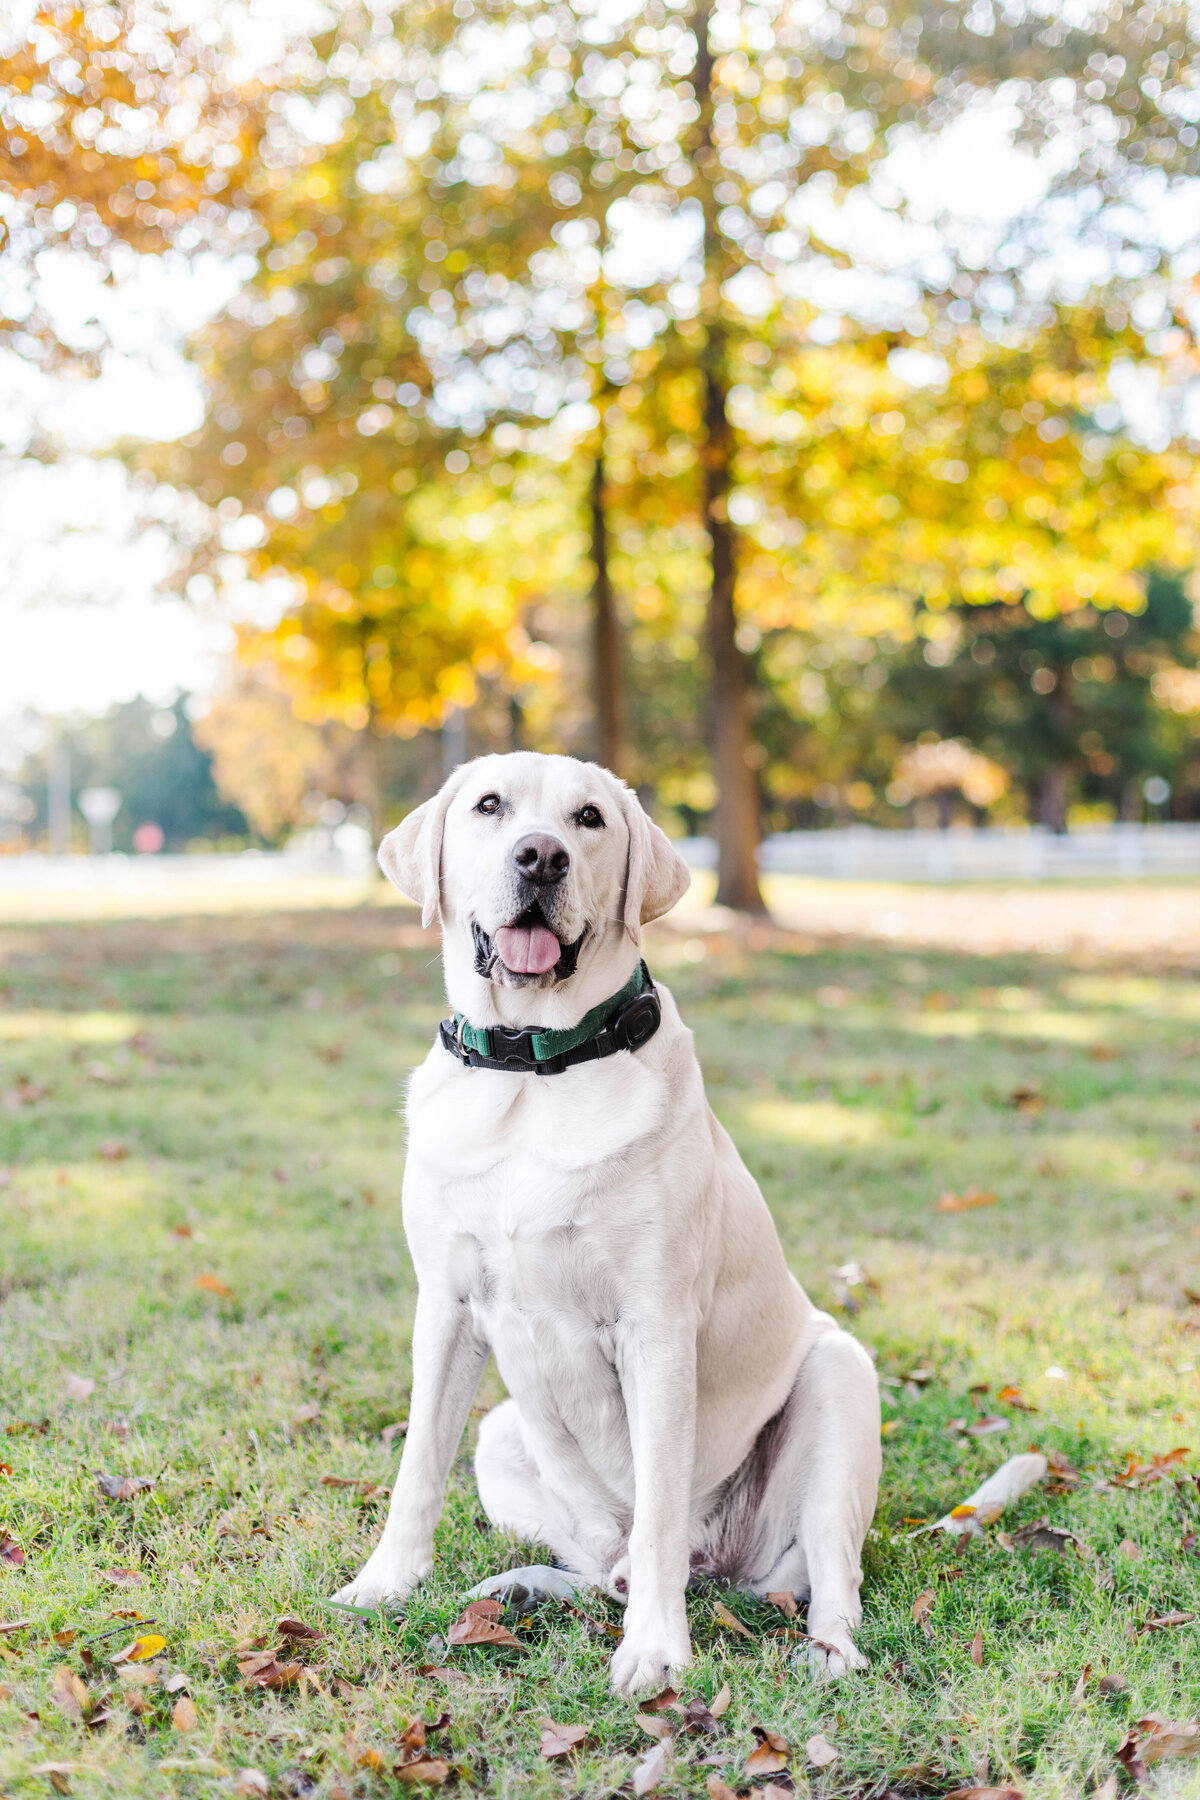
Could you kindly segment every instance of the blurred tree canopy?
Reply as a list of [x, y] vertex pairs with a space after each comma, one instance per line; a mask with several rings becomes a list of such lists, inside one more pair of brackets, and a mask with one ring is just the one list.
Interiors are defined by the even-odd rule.
[[[257, 575], [285, 574], [294, 597], [277, 625], [246, 624], [243, 645], [310, 722], [333, 721], [361, 735], [363, 789], [380, 811], [379, 742], [434, 726], [498, 691], [509, 741], [563, 742], [593, 747], [696, 819], [716, 806], [722, 901], [759, 907], [754, 853], [762, 819], [841, 778], [802, 695], [824, 684], [807, 653], [839, 636], [868, 647], [859, 710], [898, 757], [905, 709], [874, 707], [865, 669], [953, 681], [925, 652], [970, 615], [1025, 622], [994, 629], [996, 658], [1025, 631], [1086, 639], [1103, 613], [1141, 614], [1148, 570], [1193, 560], [1197, 490], [1193, 463], [1169, 442], [1150, 450], [1127, 432], [1111, 375], [1140, 367], [1179, 385], [1195, 348], [1192, 319], [1146, 208], [1195, 193], [1197, 49], [1183, 4], [1121, 4], [1069, 17], [1048, 5], [847, 4], [818, 13], [797, 4], [646, 0], [619, 16], [580, 0], [413, 0], [401, 10], [348, 4], [232, 99], [227, 72], [192, 80], [211, 47], [181, 39], [145, 78], [132, 62], [134, 11], [47, 15], [89, 43], [60, 56], [54, 155], [70, 167], [92, 155], [88, 85], [141, 80], [154, 155], [144, 202], [116, 137], [104, 172], [140, 224], [178, 242], [219, 223], [256, 257], [255, 274], [193, 348], [209, 397], [205, 428], [154, 464], [213, 508], [213, 569], [240, 555]], [[916, 231], [889, 264], [870, 238], [910, 227], [888, 158], [999, 97], [1055, 171], [1048, 195], [981, 238], [943, 222], [933, 251]], [[1087, 249], [1092, 291], [1058, 292], [1053, 259], [1071, 239]], [[1021, 738], [1026, 751], [1067, 769], [1066, 741], [1049, 730]], [[8, 106], [50, 81], [34, 48]], [[191, 115], [164, 103], [177, 79], [190, 81]], [[125, 212], [97, 212], [101, 256]], [[953, 731], [972, 743], [995, 732], [982, 715]], [[15, 190], [36, 226], [38, 189]]]

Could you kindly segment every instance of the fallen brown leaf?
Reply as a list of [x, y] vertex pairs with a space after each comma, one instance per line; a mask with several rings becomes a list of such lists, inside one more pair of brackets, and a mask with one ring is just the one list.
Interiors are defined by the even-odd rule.
[[78, 1630], [74, 1628], [67, 1628], [52, 1634], [54, 1643], [61, 1648], [71, 1648], [79, 1634]]
[[502, 1609], [499, 1602], [489, 1597], [471, 1602], [450, 1629], [448, 1637], [451, 1646], [494, 1645], [523, 1648], [519, 1639], [506, 1627], [498, 1622]]
[[728, 1682], [724, 1682], [709, 1706], [709, 1710], [712, 1717], [718, 1720], [723, 1717], [729, 1706], [731, 1699], [731, 1692]]
[[1116, 1754], [1136, 1780], [1144, 1779], [1138, 1772], [1159, 1761], [1189, 1758], [1200, 1755], [1200, 1721], [1168, 1721], [1160, 1714], [1150, 1714], [1138, 1719]]
[[965, 1425], [963, 1434], [977, 1438], [1002, 1433], [1010, 1428], [1011, 1421], [999, 1415], [985, 1415]]
[[303, 1404], [293, 1416], [292, 1423], [299, 1426], [310, 1424], [320, 1417], [322, 1410], [321, 1404], [315, 1400]]
[[142, 1570], [134, 1568], [117, 1568], [102, 1572], [102, 1579], [114, 1586], [122, 1588], [128, 1588], [139, 1584], [142, 1579]]
[[192, 1700], [186, 1694], [182, 1694], [175, 1702], [172, 1711], [172, 1725], [174, 1730], [186, 1734], [196, 1729], [199, 1723], [197, 1710]]
[[823, 1768], [838, 1760], [840, 1753], [828, 1741], [823, 1734], [819, 1733], [807, 1740], [805, 1748], [808, 1761], [814, 1767]]
[[678, 1692], [673, 1687], [667, 1687], [654, 1696], [639, 1701], [639, 1710], [644, 1713], [653, 1714], [660, 1713], [671, 1707], [676, 1706], [679, 1700]]
[[1033, 1404], [1024, 1398], [1017, 1386], [1007, 1384], [999, 1390], [997, 1397], [998, 1401], [1009, 1405], [1017, 1409], [1031, 1413], [1036, 1413], [1039, 1409]]
[[945, 1796], [945, 1800], [1024, 1800], [1021, 1791], [1009, 1786], [975, 1786], [956, 1790]]
[[914, 1623], [919, 1624], [926, 1637], [932, 1640], [934, 1631], [929, 1615], [935, 1602], [935, 1594], [933, 1590], [923, 1590], [912, 1604], [911, 1615]]
[[949, 1190], [943, 1193], [935, 1203], [934, 1210], [944, 1214], [958, 1213], [985, 1208], [998, 1203], [999, 1197], [997, 1192], [971, 1187], [960, 1193]]
[[70, 1777], [74, 1770], [74, 1764], [55, 1762], [44, 1762], [32, 1767], [30, 1772], [35, 1775], [44, 1775], [58, 1794], [66, 1795], [71, 1792]]
[[255, 1657], [246, 1662], [239, 1662], [239, 1673], [244, 1687], [258, 1687], [276, 1691], [283, 1691], [298, 1684], [301, 1673], [301, 1665], [295, 1662], [279, 1663], [272, 1655], [265, 1657]]
[[130, 1156], [130, 1146], [123, 1141], [115, 1139], [108, 1139], [101, 1142], [96, 1150], [98, 1155], [102, 1160], [115, 1161], [124, 1160]]
[[237, 1800], [270, 1800], [270, 1782], [265, 1773], [255, 1768], [248, 1768], [241, 1769], [232, 1791]]
[[774, 1604], [789, 1618], [794, 1618], [798, 1616], [798, 1609], [795, 1596], [792, 1592], [772, 1592], [765, 1595], [768, 1602]]
[[439, 1786], [445, 1783], [451, 1772], [451, 1765], [445, 1759], [433, 1757], [422, 1757], [409, 1762], [396, 1765], [393, 1769], [394, 1776], [403, 1783]]
[[1081, 1558], [1090, 1558], [1093, 1553], [1090, 1547], [1066, 1528], [1053, 1525], [1044, 1517], [1012, 1533], [1013, 1548], [1038, 1550], [1049, 1549], [1065, 1555], [1072, 1546]]
[[215, 1275], [206, 1273], [196, 1277], [194, 1285], [199, 1289], [209, 1292], [223, 1298], [233, 1298], [233, 1292], [232, 1288]]
[[542, 1719], [541, 1724], [540, 1756], [550, 1759], [565, 1756], [578, 1747], [588, 1736], [589, 1728], [585, 1725], [575, 1725], [559, 1724], [549, 1719]]
[[706, 1789], [710, 1800], [738, 1800], [736, 1790], [714, 1773], [707, 1778]]
[[755, 1746], [746, 1759], [745, 1770], [747, 1775], [754, 1776], [772, 1774], [786, 1769], [790, 1756], [790, 1751], [785, 1739], [778, 1733], [760, 1725], [751, 1725], [751, 1730], [756, 1740]]
[[1008, 1098], [1008, 1104], [1016, 1110], [1029, 1114], [1037, 1114], [1044, 1110], [1045, 1100], [1039, 1090], [1034, 1087], [1023, 1084], [1012, 1091]]
[[64, 1389], [66, 1396], [69, 1400], [81, 1402], [87, 1400], [94, 1392], [97, 1384], [93, 1378], [88, 1377], [69, 1372], [65, 1378]]
[[189, 1678], [181, 1670], [170, 1674], [163, 1673], [159, 1677], [160, 1685], [167, 1694], [174, 1694], [186, 1691], [189, 1685]]
[[713, 1608], [714, 1616], [723, 1626], [750, 1641], [754, 1641], [754, 1635], [733, 1613], [722, 1601], [715, 1601]]
[[1126, 1536], [1118, 1546], [1118, 1551], [1131, 1561], [1139, 1560], [1141, 1555], [1139, 1546]]
[[278, 1620], [275, 1627], [276, 1633], [282, 1637], [305, 1641], [319, 1641], [325, 1635], [296, 1617], [283, 1617]]
[[130, 1501], [139, 1493], [152, 1488], [155, 1484], [153, 1478], [97, 1474], [96, 1479], [97, 1488], [102, 1496], [124, 1502]]
[[1078, 1708], [1083, 1705], [1091, 1672], [1091, 1664], [1085, 1664], [1072, 1690], [1068, 1704], [1073, 1708]]
[[1101, 1677], [1097, 1684], [1099, 1690], [1107, 1695], [1113, 1695], [1125, 1692], [1129, 1684], [1124, 1677], [1116, 1673], [1110, 1673]]
[[976, 1667], [982, 1667], [984, 1659], [984, 1642], [982, 1629], [978, 1628], [970, 1646], [970, 1659]]
[[1173, 1611], [1165, 1614], [1147, 1619], [1141, 1629], [1145, 1631], [1155, 1631], [1174, 1627], [1193, 1622], [1197, 1616], [1194, 1612], [1186, 1611]]
[[655, 1744], [634, 1768], [632, 1778], [634, 1796], [642, 1796], [655, 1790], [666, 1777], [671, 1753], [670, 1738], [665, 1738]]
[[51, 1702], [62, 1715], [72, 1723], [82, 1724], [89, 1710], [90, 1702], [87, 1689], [80, 1677], [73, 1671], [61, 1665], [55, 1672], [51, 1687]]
[[27, 1618], [0, 1622], [0, 1636], [11, 1635], [32, 1627], [35, 1621]]
[[7, 1534], [0, 1534], [0, 1569], [20, 1568], [24, 1566], [26, 1559], [24, 1550], [18, 1542]]

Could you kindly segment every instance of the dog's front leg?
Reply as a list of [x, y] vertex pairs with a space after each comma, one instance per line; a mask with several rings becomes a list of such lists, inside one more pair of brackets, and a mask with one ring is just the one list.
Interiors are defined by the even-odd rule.
[[612, 1659], [612, 1684], [622, 1693], [663, 1688], [692, 1657], [685, 1598], [690, 1562], [689, 1524], [695, 1441], [696, 1393], [695, 1334], [675, 1326], [667, 1330], [657, 1323], [626, 1328], [618, 1364], [630, 1429], [634, 1478], [634, 1513], [629, 1545], [628, 1595], [623, 1638]]
[[423, 1283], [418, 1298], [413, 1331], [413, 1379], [408, 1427], [402, 1458], [381, 1541], [357, 1577], [334, 1596], [337, 1602], [364, 1607], [405, 1598], [432, 1568], [434, 1531], [442, 1510], [445, 1484], [489, 1350], [475, 1331], [470, 1312], [458, 1295]]

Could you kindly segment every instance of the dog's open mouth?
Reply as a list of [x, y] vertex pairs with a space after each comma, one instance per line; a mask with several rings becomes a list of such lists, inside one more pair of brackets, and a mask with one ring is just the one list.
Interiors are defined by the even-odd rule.
[[572, 943], [563, 943], [546, 923], [539, 906], [535, 903], [509, 925], [499, 927], [490, 935], [476, 922], [472, 923], [475, 951], [474, 963], [477, 972], [486, 977], [491, 976], [498, 960], [510, 976], [530, 981], [553, 973], [561, 981], [575, 972], [579, 952], [586, 930]]

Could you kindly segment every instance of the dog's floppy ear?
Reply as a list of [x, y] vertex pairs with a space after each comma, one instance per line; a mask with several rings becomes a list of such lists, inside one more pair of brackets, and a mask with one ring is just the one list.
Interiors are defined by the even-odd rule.
[[635, 793], [623, 787], [623, 804], [629, 831], [629, 852], [623, 917], [626, 931], [635, 944], [641, 943], [641, 925], [667, 913], [687, 890], [691, 877], [688, 866], [661, 829], [648, 818]]
[[447, 810], [460, 784], [456, 774], [431, 799], [415, 809], [383, 839], [378, 851], [378, 860], [383, 871], [401, 893], [421, 907], [423, 927], [428, 928], [440, 914], [440, 879], [442, 843]]

